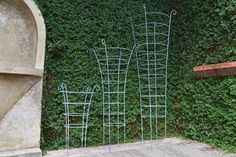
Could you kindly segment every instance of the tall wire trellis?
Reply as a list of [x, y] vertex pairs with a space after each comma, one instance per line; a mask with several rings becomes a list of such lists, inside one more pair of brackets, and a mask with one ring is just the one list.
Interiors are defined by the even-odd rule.
[[141, 112], [141, 122], [142, 142], [145, 135], [150, 136], [150, 140], [153, 141], [153, 133], [157, 141], [158, 137], [160, 119], [164, 119], [164, 133], [166, 138], [167, 121], [166, 123], [167, 115], [167, 71], [168, 59], [169, 47], [170, 29], [172, 16], [177, 14], [176, 10], [172, 10], [169, 15], [164, 13], [156, 12], [147, 12], [145, 4], [144, 7], [144, 13], [133, 17], [132, 20], [132, 24], [133, 38], [136, 45], [136, 56], [138, 73], [139, 83], [140, 102]]
[[128, 49], [119, 47], [107, 47], [105, 40], [102, 40], [102, 45], [103, 43], [104, 48], [92, 49], [97, 61], [99, 68], [101, 78], [102, 82], [103, 100], [103, 145], [108, 144], [110, 150], [110, 144], [123, 142], [124, 144], [126, 140], [126, 102], [125, 98], [126, 90], [127, 74], [130, 61], [133, 50]]
[[63, 95], [63, 101], [65, 113], [64, 112], [65, 117], [65, 121], [66, 137], [65, 141], [66, 149], [68, 150], [70, 146], [71, 140], [70, 130], [72, 129], [76, 129], [81, 130], [80, 145], [82, 147], [86, 147], [87, 145], [87, 134], [89, 115], [91, 102], [93, 97], [96, 90], [99, 90], [99, 86], [95, 85], [92, 89], [91, 87], [87, 87], [86, 91], [72, 91], [68, 90], [66, 84], [62, 83], [58, 88], [58, 89]]

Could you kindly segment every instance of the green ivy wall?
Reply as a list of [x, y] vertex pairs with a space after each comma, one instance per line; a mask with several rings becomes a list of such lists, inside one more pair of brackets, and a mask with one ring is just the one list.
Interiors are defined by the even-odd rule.
[[[179, 135], [196, 140], [202, 141], [231, 151], [236, 151], [236, 77], [232, 77], [201, 79], [195, 79], [192, 71], [192, 67], [198, 65], [231, 61], [236, 61], [236, 0], [147, 0], [147, 6], [149, 11], [160, 11], [168, 13], [173, 9], [177, 10], [178, 14], [173, 19], [170, 47], [168, 99], [168, 136]], [[101, 39], [105, 39], [108, 45], [126, 47], [131, 48], [133, 44], [130, 24], [127, 18], [135, 14], [142, 13], [143, 9], [142, 1], [135, 0], [37, 0], [36, 1], [44, 17], [47, 29], [47, 51], [45, 68], [43, 98], [42, 119], [42, 128], [41, 149], [46, 150], [58, 149], [64, 147], [64, 109], [61, 103], [62, 98], [57, 89], [58, 85], [63, 82], [70, 88], [75, 89], [85, 89], [86, 86], [92, 86], [96, 84], [100, 84], [100, 79], [98, 75], [98, 68], [94, 56], [87, 51], [93, 47], [102, 47]], [[127, 96], [127, 136], [128, 142], [136, 141], [140, 140], [140, 122], [137, 74], [135, 64], [135, 58], [133, 55], [128, 75]], [[88, 134], [88, 142], [89, 146], [102, 145], [102, 117], [101, 92], [98, 92], [92, 105], [90, 119], [90, 126]]]

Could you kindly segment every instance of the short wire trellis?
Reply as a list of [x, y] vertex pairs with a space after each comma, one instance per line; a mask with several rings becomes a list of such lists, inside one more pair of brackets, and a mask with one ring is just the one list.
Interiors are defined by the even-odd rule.
[[167, 113], [167, 68], [169, 48], [170, 29], [172, 16], [177, 14], [176, 10], [172, 10], [169, 15], [164, 13], [156, 12], [147, 12], [145, 4], [144, 6], [144, 14], [140, 14], [136, 16], [132, 19], [133, 38], [136, 45], [136, 53], [137, 65], [139, 81], [140, 105], [141, 109], [141, 122], [142, 142], [144, 139], [144, 125], [149, 124], [149, 129], [148, 134], [150, 134], [150, 140], [153, 141], [153, 127], [157, 127], [155, 129], [156, 141], [158, 138], [158, 118], [164, 118], [164, 128], [165, 136], [166, 138], [167, 121], [166, 123]]
[[[126, 88], [127, 74], [130, 61], [133, 50], [128, 49], [119, 47], [107, 47], [105, 40], [102, 40], [102, 44], [104, 45], [104, 48], [94, 49], [90, 50], [94, 53], [99, 67], [102, 82], [103, 100], [103, 145], [107, 144], [106, 139], [107, 134], [108, 138], [109, 150], [112, 139], [114, 144], [116, 140], [119, 144], [123, 135], [123, 141], [125, 144], [126, 136], [126, 117], [125, 113], [126, 107], [126, 99], [125, 101]], [[112, 131], [117, 131], [117, 137], [112, 137]]]
[[92, 88], [91, 87], [87, 87], [86, 91], [79, 91], [81, 92], [75, 91], [69, 91], [67, 88], [66, 84], [62, 83], [58, 88], [58, 90], [62, 93], [64, 98], [63, 101], [64, 106], [65, 110], [65, 120], [66, 138], [65, 143], [66, 141], [66, 149], [69, 149], [70, 145], [70, 138], [71, 140], [70, 133], [70, 129], [81, 129], [81, 137], [80, 142], [81, 140], [80, 146], [82, 147], [86, 147], [87, 143], [87, 135], [88, 123], [90, 107], [93, 96], [95, 91], [100, 89], [97, 85]]

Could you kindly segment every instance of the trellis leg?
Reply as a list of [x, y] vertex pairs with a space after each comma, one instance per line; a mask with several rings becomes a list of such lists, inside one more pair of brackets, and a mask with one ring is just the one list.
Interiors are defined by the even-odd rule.
[[[102, 107], [103, 105], [103, 112], [102, 110], [103, 114], [102, 117], [103, 115], [103, 145], [105, 145], [105, 110], [104, 101], [105, 97], [103, 93], [103, 97], [102, 95], [103, 99], [102, 101], [103, 101]], [[102, 82], [102, 89], [104, 92], [104, 85]]]
[[151, 99], [150, 95], [151, 97], [151, 93], [150, 88], [151, 88], [150, 79], [150, 70], [149, 55], [149, 49], [148, 34], [147, 36], [148, 32], [147, 20], [146, 7], [144, 4], [145, 23], [146, 37], [146, 44], [145, 42], [146, 46], [147, 60], [147, 69], [148, 73], [147, 78], [148, 76], [148, 92], [150, 111], [150, 116], [149, 114], [150, 118], [149, 116], [150, 120], [150, 133], [151, 147], [152, 149], [152, 104]]
[[[86, 106], [85, 106], [87, 102], [87, 98], [89, 90], [89, 88], [88, 86], [86, 93], [83, 106], [82, 121], [82, 128], [81, 126], [82, 132], [81, 143], [81, 147], [85, 146], [84, 145], [84, 131], [85, 131], [87, 127], [87, 122], [86, 125], [84, 123], [85, 119], [85, 115], [84, 115], [86, 112]], [[85, 125], [85, 127], [83, 126]]]
[[107, 79], [108, 93], [107, 91], [108, 99], [108, 136], [109, 140], [108, 138], [109, 142], [108, 140], [109, 147], [109, 151], [111, 150], [110, 143], [111, 143], [110, 138], [111, 140], [111, 128], [110, 124], [111, 120], [110, 111], [111, 108], [110, 103], [110, 81], [109, 66], [109, 61], [107, 49], [106, 45], [105, 40], [102, 40], [102, 43], [105, 47], [104, 51], [105, 50], [106, 66]]
[[[170, 33], [171, 25], [172, 15], [176, 15], [177, 13], [177, 11], [173, 10], [171, 11], [169, 16], [170, 16], [169, 20], [168, 31], [168, 35], [167, 48], [166, 63], [166, 70], [165, 75], [166, 73], [165, 78], [165, 94], [166, 96], [167, 94], [167, 82], [168, 84], [167, 80], [168, 68], [167, 70], [168, 61], [169, 47], [170, 39], [169, 41], [170, 37]], [[165, 138], [167, 137], [167, 98], [165, 95]]]
[[138, 57], [138, 51], [137, 53], [138, 45], [135, 51], [136, 51], [136, 57], [137, 63], [136, 61], [137, 65], [137, 67], [139, 82], [139, 90], [140, 100], [141, 106], [140, 104], [141, 117], [140, 115], [141, 119], [141, 137], [143, 143], [144, 138], [144, 134], [143, 121], [143, 117], [142, 102], [142, 97], [141, 99], [142, 95], [141, 90], [140, 85], [141, 87], [140, 78], [139, 66]]
[[84, 145], [86, 148], [87, 144], [87, 136], [88, 122], [88, 118], [90, 110], [90, 108], [93, 96], [95, 91], [98, 91], [100, 89], [99, 86], [95, 85], [97, 86], [92, 87], [94, 88], [92, 90], [89, 86], [89, 90], [88, 90], [91, 94], [90, 95], [88, 108], [86, 114], [87, 118], [86, 116], [86, 122], [85, 137], [85, 144]]
[[[157, 54], [156, 50], [157, 51], [156, 45], [157, 47], [156, 42], [157, 42], [156, 39], [156, 22], [154, 22], [153, 30], [154, 30], [153, 34], [154, 38], [154, 61], [155, 59], [154, 64], [154, 66], [155, 70], [154, 68], [155, 75], [154, 73], [155, 80], [155, 84], [154, 82], [155, 88], [155, 95], [157, 95], [157, 77], [156, 70], [157, 72], [157, 67], [156, 63], [157, 59], [156, 52]], [[156, 140], [158, 140], [158, 108], [157, 110], [158, 106], [157, 101], [157, 97], [155, 97], [156, 113], [155, 117], [156, 115]]]
[[65, 111], [65, 124], [66, 136], [66, 140], [65, 144], [66, 142], [66, 148], [68, 153], [69, 147], [69, 140], [70, 142], [69, 133], [69, 116], [68, 112], [69, 114], [68, 99], [67, 86], [64, 84], [63, 84], [58, 88], [63, 91], [64, 91], [63, 94], [64, 101]]
[[120, 99], [120, 95], [119, 90], [120, 92], [119, 88], [120, 90], [120, 68], [121, 64], [120, 66], [121, 62], [121, 55], [122, 51], [120, 50], [119, 58], [118, 69], [117, 85], [117, 117], [118, 131], [118, 138], [117, 136], [118, 140], [118, 144], [119, 144], [120, 136], [120, 115], [119, 111], [120, 109], [119, 107], [120, 103], [119, 105]]

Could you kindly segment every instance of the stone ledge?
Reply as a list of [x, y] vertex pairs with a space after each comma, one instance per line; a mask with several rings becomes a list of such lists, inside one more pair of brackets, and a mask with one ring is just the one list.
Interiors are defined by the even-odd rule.
[[220, 76], [227, 76], [236, 75], [236, 62], [230, 62], [226, 63], [212, 64], [207, 65], [199, 66], [192, 67], [196, 78], [204, 78]]
[[0, 157], [42, 157], [42, 153], [40, 149], [38, 148], [33, 148], [31, 149], [18, 150], [8, 151], [0, 152]]
[[9, 74], [22, 75], [26, 75], [35, 76], [42, 77], [43, 73], [43, 70], [34, 68], [27, 68], [13, 67], [15, 68], [3, 67], [1, 65], [0, 70], [0, 74]]

